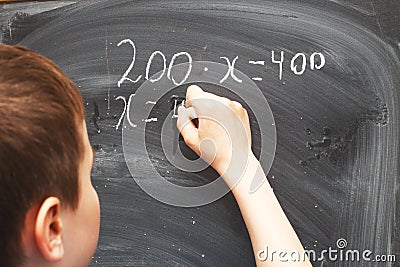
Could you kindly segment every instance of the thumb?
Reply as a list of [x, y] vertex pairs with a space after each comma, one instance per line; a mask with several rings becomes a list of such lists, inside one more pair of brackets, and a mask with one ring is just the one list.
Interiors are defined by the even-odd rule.
[[193, 123], [190, 118], [190, 116], [187, 110], [187, 109], [182, 106], [179, 106], [178, 111], [178, 113], [177, 126], [180, 132], [183, 137], [186, 144], [193, 150], [197, 153], [198, 151], [198, 130]]

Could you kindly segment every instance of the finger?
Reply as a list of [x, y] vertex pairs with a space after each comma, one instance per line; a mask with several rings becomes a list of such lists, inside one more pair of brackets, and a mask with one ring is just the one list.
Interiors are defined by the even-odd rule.
[[190, 101], [192, 99], [198, 98], [202, 98], [204, 93], [204, 92], [199, 86], [195, 85], [191, 85], [187, 88], [186, 97], [186, 102]]
[[196, 152], [198, 149], [197, 150], [198, 138], [198, 130], [195, 126], [191, 121], [190, 117], [186, 109], [182, 106], [181, 105], [178, 109], [178, 113], [177, 126], [180, 132], [183, 137], [186, 144], [192, 149]]
[[190, 119], [194, 119], [198, 117], [197, 114], [197, 113], [194, 107], [190, 107], [186, 109], [186, 111]]

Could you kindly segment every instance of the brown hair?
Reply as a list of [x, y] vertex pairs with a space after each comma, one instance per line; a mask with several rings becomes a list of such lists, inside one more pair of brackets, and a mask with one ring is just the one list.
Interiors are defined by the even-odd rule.
[[83, 155], [83, 144], [81, 130], [84, 117], [84, 110], [82, 98], [75, 86], [56, 65], [44, 57], [26, 48], [18, 46], [9, 46], [0, 44], [0, 249], [0, 261], [3, 266], [17, 266], [22, 263], [21, 233], [24, 226], [25, 215], [33, 205], [42, 203], [44, 199], [50, 196], [58, 196], [66, 206], [74, 210], [78, 205], [79, 187], [78, 171]]

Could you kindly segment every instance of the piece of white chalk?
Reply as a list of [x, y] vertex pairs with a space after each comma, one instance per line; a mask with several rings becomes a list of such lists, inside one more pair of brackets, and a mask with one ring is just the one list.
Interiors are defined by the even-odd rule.
[[186, 109], [187, 113], [188, 113], [189, 117], [193, 119], [193, 118], [197, 118], [197, 115], [195, 109], [192, 107], [190, 107]]

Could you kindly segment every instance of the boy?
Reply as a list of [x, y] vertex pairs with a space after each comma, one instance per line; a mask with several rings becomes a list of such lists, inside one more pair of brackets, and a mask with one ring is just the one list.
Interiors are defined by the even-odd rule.
[[[99, 228], [99, 203], [97, 194], [91, 183], [90, 175], [94, 155], [87, 135], [82, 98], [73, 83], [49, 60], [23, 47], [13, 47], [0, 44], [0, 246], [0, 262], [2, 266], [56, 266], [77, 267], [89, 265], [97, 244]], [[247, 112], [239, 103], [205, 92], [197, 86], [190, 86], [187, 91], [187, 107], [194, 108], [199, 118], [198, 129], [191, 123], [189, 114], [185, 107], [180, 107], [177, 125], [189, 147], [211, 164], [231, 187], [249, 231], [256, 260], [257, 266], [311, 266], [308, 260], [295, 262], [290, 260], [280, 261], [277, 254], [274, 259], [266, 259], [263, 250], [268, 244], [269, 251], [280, 251], [304, 253], [301, 244], [274, 195], [267, 181], [253, 193], [249, 193], [250, 184], [255, 175], [265, 176], [251, 150], [250, 128]], [[223, 124], [230, 130], [229, 134], [216, 122], [201, 117], [217, 117], [217, 113], [224, 118]], [[246, 170], [235, 170], [236, 162], [248, 162]], [[245, 173], [236, 187], [231, 183], [237, 179], [237, 173]], [[204, 145], [203, 140], [213, 141], [213, 149]], [[196, 99], [209, 100], [209, 104], [198, 105]], [[223, 105], [212, 105], [217, 101]]]

